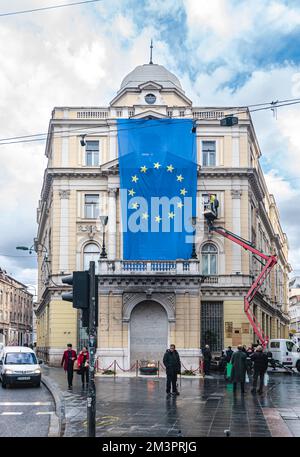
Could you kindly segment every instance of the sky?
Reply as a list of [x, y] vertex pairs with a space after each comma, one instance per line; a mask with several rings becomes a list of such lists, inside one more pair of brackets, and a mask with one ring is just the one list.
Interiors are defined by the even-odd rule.
[[[119, 88], [123, 77], [138, 65], [149, 62], [149, 44], [152, 37], [154, 44], [153, 61], [164, 66], [179, 78], [184, 90], [195, 106], [229, 106], [246, 105], [300, 97], [300, 2], [295, 0], [163, 0], [104, 0], [94, 3], [12, 16], [0, 16], [0, 138], [47, 132], [53, 106], [107, 106]], [[14, 249], [19, 245], [31, 246], [37, 231], [36, 214], [46, 163], [44, 141], [0, 146], [0, 267], [24, 283], [34, 285], [37, 281], [36, 256]], [[290, 262], [294, 270], [293, 274], [300, 274], [300, 238], [298, 234], [300, 223], [300, 104], [278, 109], [277, 119], [270, 110], [253, 114], [253, 120], [262, 153], [261, 162], [270, 192], [274, 194], [280, 213], [283, 230], [288, 234], [290, 248]], [[1, 0], [0, 13], [64, 4], [70, 0]]]

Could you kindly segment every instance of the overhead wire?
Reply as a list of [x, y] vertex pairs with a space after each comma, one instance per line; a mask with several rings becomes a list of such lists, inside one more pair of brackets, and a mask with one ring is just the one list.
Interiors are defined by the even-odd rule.
[[[3, 145], [26, 143], [47, 140], [51, 134], [54, 138], [69, 138], [75, 136], [71, 133], [78, 131], [99, 129], [109, 121], [115, 121], [121, 118], [106, 118], [99, 124], [86, 127], [78, 127], [74, 129], [70, 129], [63, 131], [51, 132], [12, 137], [8, 137], [0, 139], [0, 146]], [[228, 116], [234, 116], [239, 114], [255, 112], [277, 108], [298, 104], [300, 103], [300, 99], [290, 99], [291, 101], [284, 103], [286, 101], [278, 101], [278, 104], [270, 106], [262, 106], [264, 107], [249, 110], [248, 108], [243, 111], [243, 107], [238, 111], [228, 114]], [[182, 115], [174, 116], [169, 118], [155, 119], [158, 121], [157, 125], [166, 125], [166, 123], [161, 123], [162, 120], [171, 123], [173, 119], [184, 120], [191, 119], [188, 114], [183, 116]], [[125, 128], [116, 129], [102, 130], [101, 133], [117, 132], [121, 130], [130, 130], [150, 127], [149, 125], [143, 126], [138, 125]], [[269, 103], [264, 104], [252, 105], [250, 106], [257, 106], [266, 105]], [[122, 124], [131, 124], [131, 119], [128, 119], [128, 122]], [[68, 135], [60, 135], [63, 133], [68, 133]], [[137, 119], [140, 120], [146, 121], [146, 119]], [[197, 121], [197, 117], [192, 120]], [[44, 137], [42, 138], [34, 138], [36, 137]], [[25, 140], [21, 139], [25, 137]], [[12, 140], [18, 140], [16, 141], [10, 141]]]
[[48, 10], [61, 8], [66, 7], [74, 6], [92, 3], [103, 1], [104, 0], [84, 0], [86, 1], [82, 1], [69, 3], [59, 5], [55, 5], [51, 6], [38, 8], [25, 10], [10, 12], [4, 13], [0, 13], [0, 17], [2, 17], [16, 15], [35, 12]]

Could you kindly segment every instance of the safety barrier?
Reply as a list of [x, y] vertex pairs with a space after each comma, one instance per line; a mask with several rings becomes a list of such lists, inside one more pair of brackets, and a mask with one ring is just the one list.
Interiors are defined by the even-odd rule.
[[[137, 378], [139, 375], [139, 369], [145, 367], [138, 360], [131, 365], [129, 369], [122, 368], [115, 359], [111, 364], [106, 367], [101, 367], [100, 365], [99, 356], [96, 361], [96, 372], [104, 374], [106, 372], [111, 369], [113, 373], [114, 377], [117, 376], [117, 369], [123, 373], [134, 373]], [[192, 370], [191, 367], [189, 370], [182, 362], [181, 365], [182, 369], [194, 374], [199, 373], [199, 375], [203, 375], [203, 360], [199, 357], [199, 365], [196, 369]], [[159, 361], [156, 362], [157, 374], [148, 376], [153, 376], [160, 377], [161, 371], [165, 373], [166, 369], [164, 365]], [[181, 372], [180, 375], [181, 378]]]

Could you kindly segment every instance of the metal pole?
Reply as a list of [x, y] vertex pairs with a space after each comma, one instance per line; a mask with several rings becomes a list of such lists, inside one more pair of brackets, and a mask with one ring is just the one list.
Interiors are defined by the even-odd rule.
[[95, 358], [97, 339], [97, 335], [95, 309], [96, 292], [95, 275], [95, 262], [91, 261], [89, 269], [89, 354], [90, 358], [89, 363], [89, 381], [88, 385], [87, 408], [87, 437], [96, 437], [96, 390], [94, 378], [95, 372]]

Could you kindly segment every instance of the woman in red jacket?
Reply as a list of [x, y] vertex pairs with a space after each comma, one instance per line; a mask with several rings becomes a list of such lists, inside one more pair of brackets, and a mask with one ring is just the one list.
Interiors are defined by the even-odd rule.
[[89, 355], [88, 351], [86, 347], [83, 347], [81, 352], [79, 353], [77, 361], [78, 365], [78, 369], [81, 374], [82, 384], [82, 388], [84, 388], [84, 383], [86, 378], [86, 386], [88, 386], [89, 376]]

